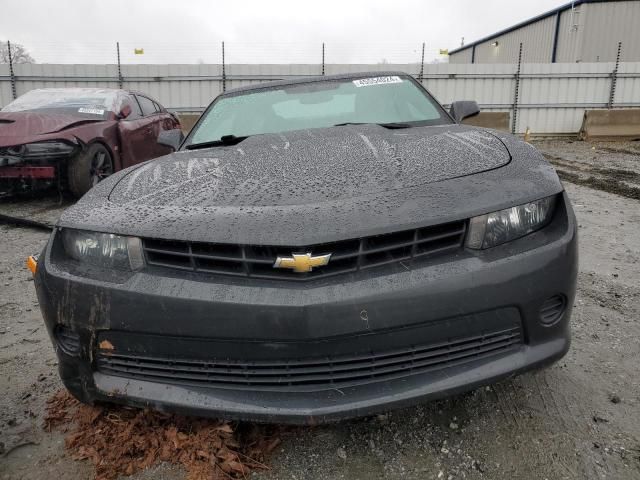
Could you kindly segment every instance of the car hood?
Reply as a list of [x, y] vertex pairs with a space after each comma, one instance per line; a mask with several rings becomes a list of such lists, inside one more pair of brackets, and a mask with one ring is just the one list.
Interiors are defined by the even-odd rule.
[[178, 152], [149, 163], [125, 176], [110, 195], [110, 201], [119, 204], [194, 206], [273, 206], [317, 204], [338, 199], [351, 199], [370, 194], [408, 188], [472, 174], [500, 167], [509, 162], [509, 153], [499, 139], [487, 131], [460, 126], [417, 127], [393, 131], [377, 125], [358, 125], [316, 130], [303, 130], [277, 135], [273, 134], [250, 137], [236, 146]]
[[22, 144], [31, 141], [36, 140], [41, 136], [53, 133], [64, 131], [71, 128], [89, 123], [93, 123], [97, 121], [76, 116], [60, 114], [48, 114], [33, 112], [0, 112], [0, 146], [9, 146]]
[[554, 170], [535, 148], [506, 133], [462, 126], [449, 126], [402, 130], [384, 130], [380, 127], [352, 126], [322, 132], [318, 130], [250, 138], [233, 147], [181, 152], [123, 170], [101, 182], [61, 216], [57, 226], [144, 237], [222, 243], [303, 246], [386, 233], [460, 220], [524, 203], [561, 192], [562, 186]]

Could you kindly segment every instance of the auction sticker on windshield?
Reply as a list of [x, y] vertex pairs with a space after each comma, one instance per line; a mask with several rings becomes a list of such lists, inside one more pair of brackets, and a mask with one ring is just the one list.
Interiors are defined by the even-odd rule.
[[401, 83], [404, 81], [398, 76], [384, 76], [380, 77], [376, 77], [354, 80], [352, 81], [356, 87], [360, 87], [376, 85], [382, 84], [397, 83]]
[[94, 114], [99, 115], [103, 115], [105, 110], [104, 109], [84, 108], [79, 108], [78, 111], [80, 113]]

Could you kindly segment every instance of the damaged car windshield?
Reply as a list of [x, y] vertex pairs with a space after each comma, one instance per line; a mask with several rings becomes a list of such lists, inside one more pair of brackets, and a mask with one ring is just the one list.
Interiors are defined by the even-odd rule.
[[343, 79], [332, 81], [302, 83], [260, 90], [252, 90], [221, 97], [210, 106], [186, 143], [187, 148], [191, 145], [208, 144], [230, 136], [235, 138], [267, 133], [277, 133], [304, 129], [323, 128], [353, 124], [379, 124], [387, 128], [406, 128], [415, 126], [446, 124], [453, 123], [439, 105], [408, 76], [386, 76]]
[[118, 97], [117, 93], [113, 91], [97, 89], [37, 89], [26, 93], [4, 107], [1, 112], [23, 112], [28, 111], [65, 114], [101, 120], [111, 111], [115, 111], [117, 107]]

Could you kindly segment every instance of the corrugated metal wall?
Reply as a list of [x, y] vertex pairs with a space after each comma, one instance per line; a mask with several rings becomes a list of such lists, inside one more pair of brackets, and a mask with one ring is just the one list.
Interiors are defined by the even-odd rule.
[[473, 51], [472, 47], [471, 47], [449, 55], [449, 64], [465, 64], [472, 63], [473, 57]]
[[514, 98], [514, 75], [516, 71], [516, 65], [456, 65], [440, 64], [425, 66], [424, 78], [423, 83], [440, 102], [447, 105], [456, 100], [476, 100], [486, 110], [506, 110], [512, 105]]
[[[523, 133], [529, 126], [534, 134], [556, 134], [575, 133], [579, 130], [585, 109], [604, 108], [608, 106], [615, 63], [528, 63], [521, 66], [516, 132]], [[222, 65], [122, 65], [124, 88], [143, 91], [153, 96], [169, 109], [186, 112], [201, 112], [222, 89]], [[517, 64], [429, 64], [424, 66], [423, 83], [445, 106], [456, 100], [476, 100], [484, 110], [513, 112]], [[35, 88], [93, 86], [118, 88], [117, 65], [70, 65], [26, 64], [15, 66], [17, 95]], [[316, 64], [286, 64], [278, 65], [232, 64], [225, 67], [227, 89], [270, 80], [298, 76], [316, 76], [321, 74], [321, 66]], [[613, 107], [640, 107], [640, 63], [620, 63]], [[326, 74], [364, 71], [397, 70], [406, 72], [417, 77], [420, 71], [420, 64], [345, 65], [329, 64], [324, 66]], [[12, 100], [11, 84], [7, 65], [0, 65], [0, 106], [5, 105]]]
[[585, 7], [583, 21], [584, 25], [580, 57], [576, 61], [588, 62], [607, 61], [614, 60], [617, 52], [617, 43], [622, 41], [623, 45], [621, 56], [622, 61], [636, 62], [640, 61], [640, 1], [623, 1], [603, 3], [592, 3], [581, 5]]
[[619, 102], [621, 104], [637, 104], [640, 100], [640, 62], [631, 62], [627, 63], [621, 63], [619, 67], [615, 95], [615, 102]]
[[[611, 81], [610, 74], [616, 64], [611, 63], [588, 63], [570, 64], [523, 64], [519, 98], [517, 131], [522, 132], [529, 126], [534, 133], [566, 133], [579, 131], [582, 121], [585, 109], [602, 108], [606, 106], [609, 98]], [[640, 107], [640, 97], [635, 105]], [[634, 80], [640, 83], [640, 77]]]
[[[584, 3], [560, 12], [556, 57], [556, 62], [600, 62], [615, 61], [619, 41], [623, 43], [621, 61], [640, 62], [640, 1], [634, 0], [628, 1], [617, 1]], [[523, 62], [534, 63], [551, 62], [556, 22], [555, 14], [512, 31], [475, 45], [475, 55], [472, 56], [473, 46], [450, 55], [450, 63], [471, 63], [473, 57], [474, 63], [517, 63], [519, 44], [523, 43]], [[498, 46], [490, 45], [497, 40]]]
[[[506, 34], [499, 36], [475, 46], [475, 63], [516, 63], [518, 58], [519, 44], [523, 43], [523, 62], [539, 63], [550, 62], [555, 28], [555, 17], [552, 16]], [[498, 42], [497, 46], [490, 45], [494, 42]]]
[[11, 85], [9, 75], [9, 66], [5, 64], [0, 64], [0, 107], [4, 106], [12, 100], [12, 96]]
[[[574, 62], [581, 56], [582, 48], [582, 38], [584, 34], [584, 17], [587, 5], [583, 4], [575, 7], [573, 11], [570, 9], [561, 13], [560, 22], [558, 30], [558, 41], [556, 53], [556, 60], [558, 63], [569, 62]], [[607, 41], [614, 46], [615, 42], [611, 39]]]

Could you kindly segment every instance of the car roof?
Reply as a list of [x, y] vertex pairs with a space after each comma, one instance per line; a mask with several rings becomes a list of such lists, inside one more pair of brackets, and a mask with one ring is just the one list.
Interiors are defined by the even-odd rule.
[[127, 91], [120, 89], [107, 88], [85, 87], [54, 87], [50, 88], [41, 88], [30, 90], [31, 91], [59, 92], [69, 93], [74, 92], [79, 94], [94, 93], [98, 94], [105, 93], [128, 93]]
[[160, 103], [147, 93], [141, 91], [110, 88], [82, 87], [54, 87], [52, 88], [45, 88], [33, 89], [32, 91], [60, 92], [69, 93], [75, 92], [79, 95], [88, 93], [103, 94], [107, 93], [112, 94], [130, 95], [132, 94], [144, 96], [149, 98], [157, 103]]
[[395, 71], [366, 71], [364, 72], [356, 72], [330, 75], [316, 76], [302, 76], [279, 80], [270, 81], [234, 88], [226, 91], [221, 95], [230, 95], [255, 90], [266, 89], [276, 87], [293, 85], [306, 83], [310, 83], [348, 79], [367, 78], [379, 76], [411, 76], [407, 72]]
[[84, 96], [101, 98], [100, 103], [101, 107], [108, 111], [118, 111], [121, 100], [128, 93], [123, 90], [107, 88], [78, 87], [64, 88], [56, 87], [54, 88], [42, 88], [29, 90], [2, 108], [2, 112], [13, 112], [38, 109], [53, 104], [57, 100], [84, 98]]

